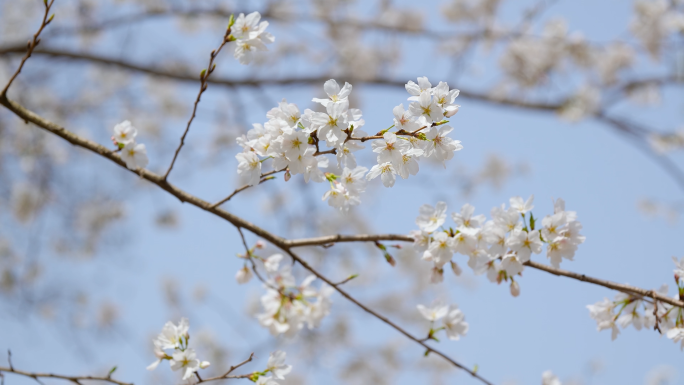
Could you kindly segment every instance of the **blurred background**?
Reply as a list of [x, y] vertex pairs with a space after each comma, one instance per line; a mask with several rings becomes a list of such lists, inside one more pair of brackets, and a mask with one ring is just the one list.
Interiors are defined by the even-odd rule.
[[[250, 66], [242, 66], [224, 50], [170, 181], [207, 201], [218, 201], [243, 184], [237, 176], [235, 138], [266, 119], [265, 113], [284, 98], [303, 109], [316, 107], [310, 98], [323, 96], [323, 81], [352, 82], [351, 106], [363, 110], [367, 133], [374, 133], [392, 124], [392, 108], [408, 98], [403, 84], [420, 76], [460, 89], [460, 112], [451, 119], [452, 135], [465, 146], [445, 167], [423, 161], [419, 175], [385, 189], [377, 179], [371, 182], [361, 205], [344, 215], [320, 200], [327, 184], [304, 183], [300, 175], [285, 182], [282, 177], [243, 192], [222, 207], [283, 237], [368, 233], [409, 233], [421, 204], [446, 201], [451, 214], [469, 202], [482, 214], [516, 196], [535, 195], [535, 217], [553, 213], [552, 198], [564, 197], [568, 210], [577, 211], [587, 239], [564, 269], [651, 289], [672, 281], [672, 256], [684, 256], [684, 225], [679, 217], [684, 207], [684, 93], [684, 3], [680, 1], [491, 0], [381, 1], [55, 0], [55, 19], [8, 95], [23, 105], [79, 134], [109, 147], [113, 125], [130, 119], [147, 147], [152, 171], [163, 172], [170, 161], [197, 95], [199, 73], [224, 34], [230, 13], [260, 11], [277, 41]], [[199, 356], [213, 362], [209, 371], [219, 374], [255, 352], [256, 359], [243, 372], [261, 369], [272, 350], [283, 349], [294, 368], [285, 384], [470, 384], [476, 381], [434, 356], [424, 357], [422, 349], [334, 293], [332, 310], [319, 329], [304, 330], [295, 338], [275, 338], [254, 319], [264, 290], [257, 280], [239, 286], [233, 278], [243, 262], [235, 256], [244, 251], [237, 231], [229, 224], [176, 199], [115, 165], [27, 124], [3, 108], [0, 112], [0, 361], [5, 362], [10, 348], [15, 368], [30, 371], [104, 375], [117, 365], [116, 379], [142, 384], [183, 382], [164, 365], [151, 373], [144, 368], [155, 360], [151, 341], [166, 321], [189, 317], [191, 335]], [[616, 294], [609, 290], [527, 269], [519, 280], [522, 294], [513, 299], [506, 284], [497, 285], [465, 268], [466, 257], [456, 256], [465, 273], [458, 277], [447, 271], [443, 284], [429, 284], [430, 266], [409, 248], [390, 249], [398, 264], [392, 268], [373, 245], [357, 244], [302, 249], [300, 254], [334, 280], [360, 274], [345, 287], [356, 297], [419, 336], [430, 328], [415, 309], [436, 299], [460, 305], [471, 328], [460, 341], [442, 340], [437, 347], [497, 384], [537, 384], [544, 370], [553, 370], [565, 384], [684, 384], [683, 355], [678, 346], [650, 330], [625, 329], [613, 343], [608, 332], [599, 333], [585, 306]], [[37, 29], [44, 9], [41, 0], [0, 0], [0, 83], [5, 84], [24, 54], [27, 40]], [[376, 161], [369, 147], [356, 153], [360, 164], [370, 168]], [[34, 380], [6, 375], [6, 384], [31, 384]], [[297, 266], [294, 274], [300, 279], [307, 275]], [[259, 251], [265, 258], [276, 250]]]

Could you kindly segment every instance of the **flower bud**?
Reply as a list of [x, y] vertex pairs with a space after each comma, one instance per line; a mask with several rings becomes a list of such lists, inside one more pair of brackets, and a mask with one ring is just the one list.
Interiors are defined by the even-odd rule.
[[291, 175], [289, 171], [289, 170], [285, 172], [284, 179], [286, 182], [290, 180], [291, 176]]
[[458, 111], [460, 106], [459, 105], [455, 105], [450, 108], [448, 108], [446, 112], [445, 117], [449, 118], [456, 114]]
[[461, 268], [454, 262], [452, 261], [450, 261], [451, 266], [452, 270], [456, 276], [460, 276], [462, 272]]
[[443, 282], [443, 269], [439, 268], [435, 266], [432, 270], [431, 279], [430, 277], [430, 282], [434, 284]]
[[513, 297], [518, 297], [520, 294], [520, 288], [518, 283], [514, 281], [513, 281], [510, 286], [510, 292]]
[[238, 283], [238, 284], [242, 284], [246, 283], [250, 281], [252, 277], [252, 272], [246, 265], [237, 272], [235, 278]]
[[385, 253], [385, 258], [390, 265], [394, 267], [395, 265], [396, 267], [396, 261], [389, 253]]
[[202, 361], [199, 365], [200, 368], [203, 369], [204, 369], [210, 366], [210, 362], [206, 361]]
[[257, 240], [256, 245], [255, 243], [255, 248], [260, 249], [266, 248], [265, 247], [265, 242], [262, 240]]

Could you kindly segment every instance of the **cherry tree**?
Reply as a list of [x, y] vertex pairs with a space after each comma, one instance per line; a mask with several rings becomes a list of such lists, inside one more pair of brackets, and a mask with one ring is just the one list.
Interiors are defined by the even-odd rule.
[[[526, 296], [526, 283], [540, 275], [601, 287], [605, 295], [582, 308], [564, 307], [567, 314], [581, 312], [597, 331], [610, 330], [612, 341], [630, 328], [647, 331], [684, 350], [684, 258], [672, 257], [673, 269], [653, 278], [654, 289], [621, 283], [620, 268], [601, 278], [573, 270], [573, 261], [591, 259], [583, 252], [590, 241], [572, 201], [558, 197], [537, 209], [539, 197], [516, 195], [483, 209], [466, 201], [487, 183], [496, 188], [519, 175], [507, 160], [492, 156], [480, 171], [452, 171], [461, 154], [470, 151], [462, 123], [476, 102], [494, 110], [512, 108], [543, 115], [553, 113], [563, 122], [593, 121], [628, 141], [652, 161], [649, 166], [682, 191], [684, 176], [675, 158], [684, 145], [682, 129], [634, 120], [630, 110], [669, 101], [684, 77], [684, 3], [659, 0], [635, 0], [624, 37], [597, 42], [558, 17], [544, 17], [556, 6], [552, 0], [528, 4], [513, 21], [498, 0], [456, 0], [435, 5], [425, 13], [390, 2], [351, 5], [337, 1], [296, 4], [280, 1], [234, 7], [214, 2], [164, 4], [153, 1], [125, 4], [84, 1], [26, 1], [19, 4], [3, 3], [7, 34], [0, 47], [3, 68], [0, 121], [3, 207], [7, 207], [7, 235], [0, 238], [6, 301], [35, 312], [54, 307], [63, 310], [85, 301], [67, 286], [44, 284], [36, 245], [51, 243], [50, 255], [91, 256], [132, 247], [131, 235], [117, 227], [126, 215], [126, 202], [135, 199], [130, 187], [138, 183], [136, 195], [173, 196], [175, 203], [197, 208], [238, 241], [220, 245], [221, 255], [234, 254], [231, 271], [221, 273], [225, 280], [234, 280], [241, 292], [213, 294], [220, 303], [240, 303], [251, 289], [250, 314], [238, 335], [257, 325], [270, 335], [264, 344], [249, 337], [249, 348], [236, 360], [211, 335], [198, 338], [190, 330], [190, 315], [172, 284], [165, 289], [175, 311], [156, 337], [147, 338], [150, 359], [139, 367], [187, 383], [235, 380], [266, 385], [304, 382], [314, 360], [296, 359], [344, 348], [354, 331], [363, 337], [364, 322], [376, 322], [402, 339], [347, 356], [341, 380], [375, 384], [390, 380], [389, 371], [409, 370], [404, 361], [431, 363], [410, 369], [436, 378], [461, 373], [475, 383], [493, 384], [503, 378], [495, 363], [471, 360], [466, 349], [454, 354], [451, 346], [478, 338], [477, 307], [465, 307], [437, 292], [468, 274], [474, 282], [506, 288], [508, 302]], [[99, 374], [73, 375], [21, 368], [8, 350], [8, 364], [0, 367], [1, 378], [53, 379], [82, 384], [91, 381], [126, 384], [116, 366]], [[108, 52], [130, 39], [144, 45], [148, 36], [173, 29], [178, 21], [172, 53], [115, 54]], [[370, 86], [391, 88], [385, 111], [364, 109], [363, 94]], [[193, 58], [193, 30], [208, 29], [214, 49], [201, 53], [202, 64]], [[400, 213], [401, 225], [379, 218], [379, 233], [369, 224], [384, 200]], [[428, 193], [434, 183], [449, 186], [463, 198], [456, 208]], [[450, 66], [446, 73], [416, 73], [409, 55]], [[105, 301], [99, 310], [100, 329], [117, 330], [116, 306]], [[192, 193], [203, 163], [212, 165], [211, 188]], [[216, 269], [212, 262], [197, 263], [189, 255], [179, 274]], [[552, 367], [538, 371], [542, 384], [561, 384]], [[173, 208], [156, 216], [160, 226], [173, 226], [177, 219]], [[409, 200], [390, 201], [395, 191], [406, 186], [417, 189]], [[495, 67], [495, 80], [464, 80], [465, 75], [491, 70]], [[676, 211], [676, 203], [645, 201], [642, 205]], [[383, 293], [380, 301], [371, 301], [356, 288]], [[18, 252], [19, 239], [29, 242], [29, 252]], [[256, 215], [258, 203], [270, 206], [266, 215]], [[80, 288], [75, 290], [97, 294], [98, 285]], [[250, 121], [256, 105], [266, 113]], [[525, 133], [511, 146], [527, 146]], [[551, 159], [549, 163], [572, 163], [574, 159]], [[486, 135], [467, 137], [486, 144]], [[401, 286], [398, 277], [417, 284]], [[391, 357], [375, 363], [374, 359], [383, 354]], [[194, 102], [185, 99], [191, 86]], [[32, 35], [25, 29], [39, 22]], [[650, 255], [665, 261], [671, 256]]]

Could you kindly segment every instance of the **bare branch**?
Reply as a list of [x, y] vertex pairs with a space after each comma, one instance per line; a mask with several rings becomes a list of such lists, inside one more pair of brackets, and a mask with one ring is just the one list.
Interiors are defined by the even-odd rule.
[[61, 375], [50, 373], [44, 373], [30, 372], [14, 369], [15, 368], [0, 367], [0, 372], [11, 373], [31, 378], [41, 383], [40, 378], [49, 378], [65, 380], [77, 384], [82, 384], [82, 381], [98, 381], [121, 385], [133, 385], [133, 383], [128, 383], [116, 380], [106, 376], [101, 377], [95, 376], [75, 376]]
[[[250, 185], [245, 185], [238, 188], [232, 193], [227, 197], [213, 204], [211, 207], [214, 208], [221, 206], [224, 203], [230, 200], [234, 196], [240, 192], [254, 186]], [[262, 178], [259, 183], [260, 184], [269, 180], [274, 179], [274, 177], [267, 177], [269, 176], [287, 170], [286, 168], [279, 170], [275, 170], [262, 174], [261, 177]]]
[[50, 17], [49, 14], [50, 10], [55, 0], [50, 0], [49, 2], [45, 1], [44, 3], [45, 9], [44, 15], [40, 26], [37, 32], [33, 36], [32, 40], [29, 41], [26, 48], [26, 53], [24, 57], [23, 57], [19, 66], [8, 82], [0, 93], [1, 96], [5, 96], [9, 88], [21, 71], [23, 69], [24, 65], [35, 49], [40, 42], [39, 36], [45, 27], [53, 20], [54, 14]]
[[251, 362], [254, 356], [254, 353], [251, 353], [249, 357], [244, 361], [236, 365], [230, 367], [228, 371], [222, 375], [205, 379], [198, 382], [199, 383], [203, 382], [207, 382], [226, 379], [233, 378], [248, 378], [252, 374], [247, 374], [236, 376], [229, 376], [233, 371], [250, 362]]
[[[138, 64], [94, 54], [49, 48], [35, 49], [34, 54], [88, 62], [103, 65], [114, 66], [123, 69], [180, 81], [187, 81], [196, 82], [196, 75], [161, 69], [153, 65], [149, 66]], [[236, 79], [220, 78], [213, 78], [207, 79], [206, 83], [230, 87], [256, 87], [272, 85], [322, 84], [332, 76], [305, 77], [271, 78]], [[495, 98], [485, 93], [472, 90], [461, 89], [459, 96], [469, 99], [499, 105], [519, 108], [554, 112], [563, 106], [564, 100], [556, 103], [548, 103], [532, 101], [525, 101], [519, 98]], [[345, 80], [352, 83], [361, 83], [382, 86], [399, 87], [403, 89], [406, 81], [387, 78], [360, 79], [349, 76]], [[0, 47], [0, 56], [9, 54], [22, 53], [24, 48], [19, 46]]]
[[207, 80], [215, 70], [216, 65], [214, 64], [214, 60], [218, 55], [222, 49], [229, 41], [229, 37], [232, 29], [229, 27], [226, 32], [221, 43], [217, 49], [211, 52], [208, 67], [201, 72], [200, 77], [200, 88], [194, 103], [192, 114], [187, 124], [185, 131], [181, 137], [179, 145], [175, 152], [172, 160], [167, 171], [163, 177], [164, 180], [166, 180], [173, 168], [177, 158], [184, 144], [185, 139], [189, 131], [191, 125], [196, 115], [198, 105], [201, 99], [201, 97], [208, 87]]

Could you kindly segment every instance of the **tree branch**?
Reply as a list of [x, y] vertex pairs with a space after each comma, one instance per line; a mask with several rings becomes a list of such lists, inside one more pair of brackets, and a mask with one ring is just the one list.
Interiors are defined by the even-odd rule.
[[[474, 377], [486, 384], [491, 385], [487, 380], [441, 352], [432, 348], [424, 342], [409, 333], [391, 321], [359, 302], [346, 292], [338, 287], [330, 280], [314, 269], [305, 261], [291, 251], [285, 239], [269, 232], [241, 218], [215, 207], [211, 204], [168, 183], [163, 177], [144, 169], [139, 169], [132, 172], [160, 187], [183, 202], [187, 202], [201, 209], [216, 215], [228, 221], [239, 229], [243, 228], [263, 238], [276, 246], [292, 257], [294, 261], [298, 262], [306, 269], [331, 286], [343, 296], [353, 303], [410, 339], [443, 358], [453, 365], [466, 371]], [[71, 143], [91, 151], [112, 161], [122, 167], [127, 168], [119, 155], [101, 145], [81, 137], [43, 118], [5, 96], [0, 98], [0, 103], [21, 118], [61, 137]]]
[[69, 381], [78, 384], [82, 383], [79, 381], [99, 381], [119, 385], [133, 385], [133, 383], [128, 383], [116, 380], [105, 376], [101, 377], [95, 376], [75, 376], [61, 375], [50, 373], [38, 373], [30, 372], [14, 369], [15, 368], [0, 367], [0, 372], [11, 373], [31, 378], [39, 382], [39, 378], [48, 378], [59, 379]]
[[[238, 188], [232, 193], [228, 196], [220, 201], [217, 202], [212, 205], [212, 209], [220, 206], [224, 203], [230, 200], [234, 196], [239, 193], [253, 186], [251, 185], [245, 185]], [[288, 168], [283, 168], [285, 169], [271, 171], [261, 175], [261, 179], [259, 183], [260, 184], [275, 178], [276, 177], [267, 177], [270, 175], [281, 172], [286, 170]]]
[[33, 36], [32, 40], [29, 41], [25, 49], [26, 51], [25, 56], [23, 57], [19, 66], [15, 72], [11, 77], [8, 82], [0, 93], [0, 95], [5, 96], [9, 88], [13, 82], [22, 70], [24, 65], [28, 59], [32, 54], [37, 46], [40, 42], [39, 36], [45, 27], [53, 20], [54, 14], [50, 17], [49, 14], [50, 10], [55, 0], [50, 0], [49, 2], [45, 1], [44, 3], [45, 9], [43, 18], [40, 26], [37, 32]]
[[201, 97], [208, 87], [207, 81], [216, 68], [214, 60], [223, 48], [229, 41], [229, 37], [232, 29], [229, 27], [226, 32], [221, 43], [217, 49], [211, 52], [208, 67], [201, 72], [200, 77], [200, 88], [194, 103], [192, 114], [187, 124], [185, 131], [181, 137], [179, 145], [175, 152], [172, 160], [167, 171], [163, 177], [164, 180], [166, 180], [173, 168], [177, 158], [184, 144], [185, 139], [189, 131], [191, 125], [196, 115], [198, 105], [201, 99]]
[[[565, 270], [559, 269], [543, 264], [532, 261], [527, 261], [524, 265], [559, 276], [563, 276], [605, 287], [611, 289], [629, 294], [635, 294], [646, 297], [651, 297], [661, 302], [667, 303], [674, 306], [684, 308], [684, 302], [656, 293], [652, 291], [629, 285], [612, 282]], [[407, 235], [395, 234], [384, 234], [370, 235], [366, 234], [356, 235], [339, 235], [288, 240], [284, 242], [290, 248], [306, 246], [325, 246], [336, 243], [349, 242], [401, 241], [410, 242], [414, 242], [413, 237]]]
[[[142, 65], [99, 55], [51, 48], [35, 49], [34, 54], [67, 59], [117, 67], [122, 69], [175, 80], [196, 82], [197, 76], [190, 74], [161, 69], [156, 66]], [[327, 75], [319, 76], [282, 78], [263, 78], [241, 79], [217, 78], [207, 79], [207, 83], [230, 87], [258, 87], [268, 85], [322, 84], [331, 78]], [[549, 111], [553, 112], [561, 108], [564, 102], [552, 103], [536, 102], [532, 101], [526, 102], [518, 98], [514, 99], [494, 98], [487, 94], [475, 91], [461, 89], [460, 96], [469, 99], [493, 104], [526, 109]], [[362, 83], [382, 86], [399, 87], [404, 88], [406, 81], [386, 78], [362, 79], [349, 76], [345, 80], [351, 83]], [[19, 53], [23, 52], [24, 48], [19, 46], [0, 47], [0, 56]]]
[[235, 376], [229, 376], [233, 371], [250, 362], [251, 362], [254, 356], [254, 353], [251, 353], [249, 357], [244, 361], [236, 365], [230, 367], [228, 371], [222, 375], [205, 379], [198, 382], [198, 383], [207, 382], [226, 379], [234, 378], [248, 378], [252, 374], [247, 374]]

